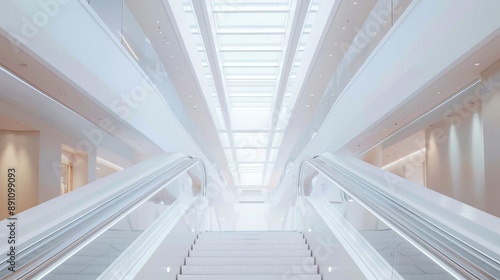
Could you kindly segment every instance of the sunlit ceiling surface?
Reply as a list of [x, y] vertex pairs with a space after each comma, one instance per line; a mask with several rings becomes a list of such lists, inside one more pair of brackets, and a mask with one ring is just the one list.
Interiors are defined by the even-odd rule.
[[[211, 0], [201, 1], [193, 4], [192, 0], [180, 0], [198, 50], [208, 87], [203, 95], [214, 109], [211, 113], [219, 134], [235, 185], [248, 187], [268, 185], [284, 133], [298, 94], [291, 92], [296, 74], [300, 66], [301, 58], [316, 15], [320, 0], [311, 0], [302, 29], [294, 26], [298, 5], [296, 0], [251, 0], [247, 1]], [[297, 47], [289, 52], [291, 29], [302, 31]], [[290, 70], [283, 71], [285, 59], [294, 59]], [[199, 23], [211, 25], [207, 28], [210, 34], [203, 36]], [[286, 86], [279, 91], [281, 79], [287, 79]], [[211, 64], [208, 58], [211, 55], [216, 58]], [[218, 85], [215, 80], [221, 81]]]

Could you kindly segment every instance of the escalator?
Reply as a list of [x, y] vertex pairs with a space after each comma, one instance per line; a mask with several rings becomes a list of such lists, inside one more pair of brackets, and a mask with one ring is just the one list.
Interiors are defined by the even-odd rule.
[[202, 224], [207, 222], [206, 216], [198, 214], [206, 212], [206, 178], [205, 169], [201, 161], [177, 154], [155, 158], [104, 178], [74, 191], [16, 215], [18, 226], [14, 259], [7, 255], [10, 249], [2, 247], [4, 252], [0, 272], [0, 278], [6, 279], [125, 279], [127, 275], [136, 275], [143, 268], [146, 259], [151, 257], [161, 242], [180, 224], [187, 228], [185, 235], [194, 234]]
[[4, 279], [251, 279], [260, 276], [272, 279], [500, 279], [500, 223], [497, 218], [478, 211], [424, 188], [409, 188], [400, 182], [390, 181], [384, 172], [331, 154], [326, 154], [304, 161], [301, 165], [291, 218], [283, 221], [286, 231], [270, 232], [235, 232], [230, 228], [214, 226], [218, 221], [217, 215], [210, 213], [206, 186], [207, 176], [200, 160], [176, 154], [156, 158], [139, 164], [19, 214], [18, 245], [16, 249], [16, 273], [8, 270], [7, 247], [1, 247], [4, 252], [0, 275]]
[[[393, 175], [355, 159], [343, 157], [329, 153], [305, 160], [301, 167], [297, 192], [299, 198], [295, 206], [297, 214], [295, 228], [302, 230], [321, 224], [333, 232], [336, 237], [368, 279], [500, 279], [500, 222], [498, 218], [478, 210], [433, 191], [397, 178]], [[315, 219], [320, 221], [311, 225], [310, 221]]]

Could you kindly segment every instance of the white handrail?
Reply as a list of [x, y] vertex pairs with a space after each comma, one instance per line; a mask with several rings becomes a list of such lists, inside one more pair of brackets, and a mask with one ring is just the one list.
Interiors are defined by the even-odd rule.
[[[308, 159], [303, 162], [300, 168], [299, 181], [297, 192], [299, 196], [304, 196], [304, 191], [301, 182], [303, 167], [307, 165], [312, 167], [337, 185], [344, 192], [352, 197], [408, 240], [418, 248], [458, 278], [469, 279], [473, 277], [480, 279], [494, 279], [500, 276], [500, 269], [499, 260], [494, 252], [488, 251], [479, 243], [475, 243], [475, 240], [463, 239], [462, 233], [451, 231], [448, 225], [432, 219], [427, 214], [425, 209], [419, 209], [418, 205], [408, 205], [404, 199], [394, 195], [393, 191], [383, 186], [377, 185], [378, 181], [370, 177], [371, 174], [365, 174], [354, 168], [346, 168], [346, 164], [336, 157], [330, 154], [326, 154], [312, 159]], [[458, 214], [455, 214], [458, 220], [448, 222], [459, 222]], [[500, 236], [497, 235], [496, 240], [500, 241]], [[485, 239], [489, 234], [484, 234]]]

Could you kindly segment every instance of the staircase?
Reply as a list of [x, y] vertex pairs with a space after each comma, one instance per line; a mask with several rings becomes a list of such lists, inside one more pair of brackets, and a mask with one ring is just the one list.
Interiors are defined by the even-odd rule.
[[276, 231], [261, 231], [245, 232], [241, 231], [225, 232], [204, 232], [199, 234], [193, 245], [177, 279], [182, 280], [282, 280], [288, 279], [321, 280], [315, 260], [307, 243], [302, 234], [298, 232]]

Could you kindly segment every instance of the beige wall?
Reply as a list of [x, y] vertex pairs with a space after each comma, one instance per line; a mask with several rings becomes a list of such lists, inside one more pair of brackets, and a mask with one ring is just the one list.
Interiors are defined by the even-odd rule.
[[366, 162], [379, 167], [382, 167], [382, 147], [381, 145], [377, 145], [369, 150], [363, 154], [361, 159]]
[[462, 108], [448, 117], [444, 116], [442, 121], [434, 125], [432, 129], [426, 129], [427, 147], [427, 180], [428, 186], [442, 193], [496, 216], [500, 218], [500, 188], [499, 184], [500, 180], [500, 61], [498, 61], [481, 74], [481, 84], [476, 91], [465, 98], [463, 104], [458, 104], [453, 108]]
[[487, 97], [482, 99], [483, 113], [483, 123], [484, 143], [485, 155], [484, 159], [485, 163], [485, 180], [486, 188], [484, 193], [485, 199], [484, 203], [486, 211], [500, 217], [500, 131], [500, 59], [481, 75], [482, 80], [488, 81], [489, 87]]
[[1, 193], [0, 198], [0, 220], [8, 217], [7, 206], [7, 169], [13, 166], [16, 170], [16, 185], [15, 190], [16, 198], [16, 213], [19, 213], [38, 204], [38, 173], [39, 143], [39, 132], [33, 132], [4, 131], [0, 130], [0, 189]]
[[458, 112], [447, 117], [426, 130], [427, 147], [426, 164], [427, 168], [426, 172], [427, 186], [441, 193], [479, 209], [485, 210], [486, 200], [485, 170], [484, 159], [484, 144], [482, 127], [481, 108], [480, 102], [476, 102], [475, 106], [476, 110], [471, 112]]

